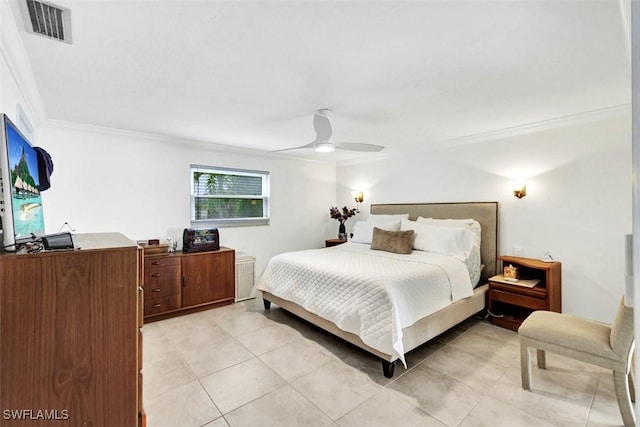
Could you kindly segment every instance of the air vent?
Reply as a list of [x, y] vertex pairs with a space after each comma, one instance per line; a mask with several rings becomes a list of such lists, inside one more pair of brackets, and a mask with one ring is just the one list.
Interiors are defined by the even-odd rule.
[[46, 2], [31, 0], [25, 0], [23, 4], [26, 14], [25, 18], [27, 31], [36, 34], [71, 44], [70, 10]]

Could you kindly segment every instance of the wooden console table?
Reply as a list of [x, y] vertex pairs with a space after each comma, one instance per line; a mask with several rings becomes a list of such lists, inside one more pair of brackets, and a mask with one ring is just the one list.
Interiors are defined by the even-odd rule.
[[143, 286], [144, 290], [144, 313], [145, 321], [158, 320], [204, 309], [230, 304], [235, 300], [235, 250], [228, 248], [222, 247], [217, 251], [189, 253], [179, 252], [148, 255], [144, 256]]

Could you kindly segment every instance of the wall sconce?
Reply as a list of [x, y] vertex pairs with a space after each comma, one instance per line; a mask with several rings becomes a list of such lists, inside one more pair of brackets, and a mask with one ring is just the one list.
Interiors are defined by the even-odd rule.
[[363, 192], [359, 191], [355, 190], [357, 191], [352, 191], [351, 193], [354, 198], [354, 199], [356, 202], [356, 212], [360, 213], [359, 212], [359, 209], [358, 204], [363, 202], [364, 198]]
[[[514, 196], [519, 199], [520, 199], [526, 196], [526, 185], [522, 185], [522, 187], [514, 190]], [[519, 188], [519, 185], [518, 186]]]

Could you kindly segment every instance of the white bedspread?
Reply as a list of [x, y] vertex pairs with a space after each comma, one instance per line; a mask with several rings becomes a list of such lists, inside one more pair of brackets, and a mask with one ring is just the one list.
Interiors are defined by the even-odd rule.
[[358, 335], [364, 343], [381, 352], [397, 356], [405, 364], [402, 337], [402, 329], [460, 299], [471, 296], [473, 292], [468, 271], [464, 263], [452, 257], [414, 250], [409, 256], [373, 250], [367, 245], [349, 242], [335, 247], [286, 253], [273, 257], [257, 282], [256, 290], [266, 291], [283, 299], [294, 302], [310, 312], [331, 321], [343, 330]]

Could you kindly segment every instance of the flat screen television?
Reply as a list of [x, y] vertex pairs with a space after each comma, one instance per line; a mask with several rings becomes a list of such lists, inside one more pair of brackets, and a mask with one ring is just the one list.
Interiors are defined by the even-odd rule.
[[1, 115], [2, 128], [0, 143], [0, 176], [2, 192], [2, 205], [0, 209], [2, 216], [3, 248], [7, 250], [16, 250], [20, 244], [38, 239], [44, 235], [44, 221], [41, 195], [39, 188], [39, 174], [37, 153], [29, 142], [5, 114]]

